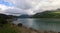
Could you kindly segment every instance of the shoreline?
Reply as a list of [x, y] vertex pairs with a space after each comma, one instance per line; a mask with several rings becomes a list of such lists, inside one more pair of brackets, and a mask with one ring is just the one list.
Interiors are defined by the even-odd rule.
[[60, 32], [53, 31], [49, 30], [51, 31], [42, 30], [38, 30], [31, 28], [25, 26], [21, 24], [21, 23], [17, 25], [11, 23], [5, 24], [4, 27], [0, 27], [1, 28], [3, 29], [0, 29], [0, 33], [4, 33], [2, 32], [6, 33], [10, 33], [8, 32], [15, 33], [60, 33]]
[[44, 30], [38, 30], [31, 28], [26, 27], [22, 25], [23, 26], [20, 25], [19, 27], [17, 24], [18, 30], [19, 30], [23, 33], [59, 33], [55, 31], [51, 31], [50, 29], [50, 31]]

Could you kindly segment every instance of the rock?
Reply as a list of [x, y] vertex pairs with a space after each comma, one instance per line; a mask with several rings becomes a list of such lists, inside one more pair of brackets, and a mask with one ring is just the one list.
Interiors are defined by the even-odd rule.
[[18, 26], [22, 27], [22, 23], [19, 23]]

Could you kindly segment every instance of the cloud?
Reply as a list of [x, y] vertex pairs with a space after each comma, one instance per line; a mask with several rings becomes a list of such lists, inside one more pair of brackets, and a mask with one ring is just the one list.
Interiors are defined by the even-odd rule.
[[0, 4], [0, 13], [4, 13], [6, 9], [7, 10], [10, 9], [14, 9], [14, 7], [9, 7], [2, 4]]
[[23, 10], [18, 8], [14, 8], [12, 9], [8, 9], [3, 12], [4, 14], [15, 15], [13, 14], [18, 15], [25, 14], [32, 15], [34, 13], [32, 12], [27, 10]]
[[3, 12], [5, 11], [3, 10], [8, 10], [6, 9], [10, 8], [4, 5], [0, 4], [0, 13]]
[[[23, 14], [30, 14], [28, 15], [33, 14], [34, 14], [38, 12], [43, 12], [45, 10], [53, 10], [59, 8], [60, 8], [60, 0], [5, 0], [3, 1], [9, 2], [13, 4], [14, 9], [9, 8], [11, 9], [7, 9], [7, 12], [13, 12], [14, 13], [15, 12]], [[16, 9], [15, 10], [15, 8], [16, 8]], [[12, 11], [9, 11], [10, 10]]]

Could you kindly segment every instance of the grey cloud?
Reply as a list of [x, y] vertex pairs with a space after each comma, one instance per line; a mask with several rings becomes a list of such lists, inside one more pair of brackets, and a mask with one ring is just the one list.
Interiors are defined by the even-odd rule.
[[27, 0], [18, 0], [18, 2], [17, 0], [15, 4], [16, 6], [17, 7], [24, 10], [32, 8], [31, 7], [31, 5], [30, 4], [25, 1]]
[[[43, 12], [45, 10], [53, 10], [59, 8], [60, 8], [60, 0], [10, 0], [8, 1], [14, 4], [15, 6], [16, 7], [20, 9], [14, 9], [10, 11], [12, 12], [18, 12], [22, 14], [33, 14], [39, 12]], [[7, 0], [5, 0], [7, 1], [9, 0]], [[7, 10], [7, 12], [8, 12], [8, 11]]]
[[28, 15], [32, 14], [32, 12], [27, 10], [24, 10], [16, 8], [14, 9], [8, 9], [4, 11], [6, 12], [3, 12], [3, 13], [11, 15], [16, 14], [28, 14]]

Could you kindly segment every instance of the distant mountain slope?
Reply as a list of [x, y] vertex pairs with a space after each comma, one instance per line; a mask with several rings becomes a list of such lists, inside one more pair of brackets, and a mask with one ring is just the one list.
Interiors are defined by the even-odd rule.
[[29, 18], [31, 16], [27, 15], [21, 15], [20, 18]]
[[54, 11], [50, 10], [52, 11], [47, 11], [39, 13], [36, 13], [36, 14], [31, 17], [33, 18], [60, 18], [60, 10], [52, 10]]
[[17, 18], [30, 18], [30, 16], [28, 15], [19, 15], [21, 16], [17, 16]]

